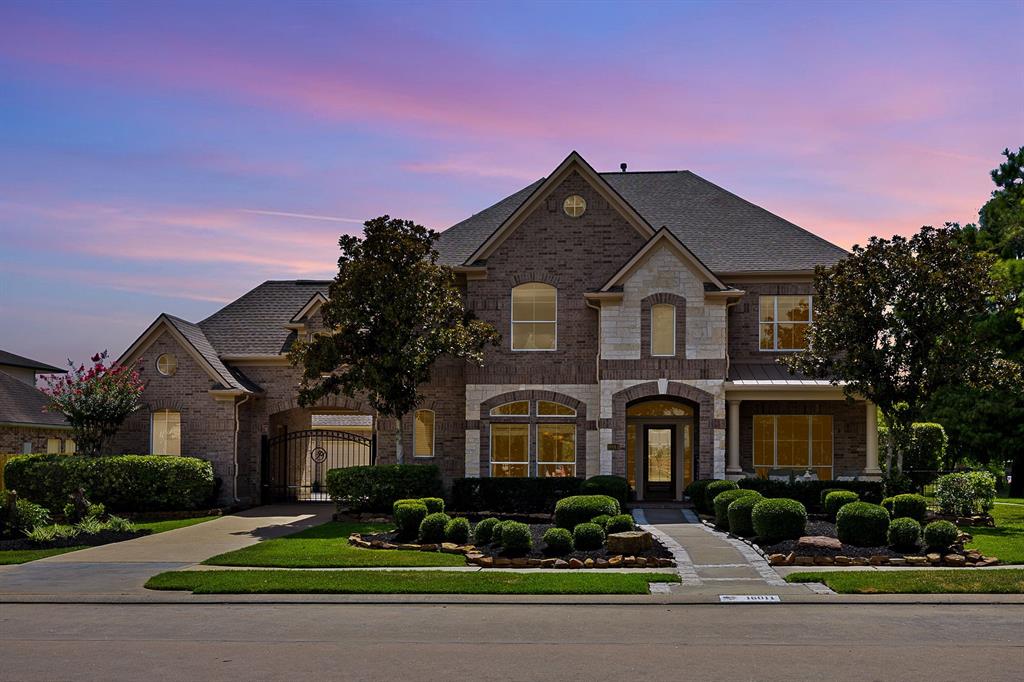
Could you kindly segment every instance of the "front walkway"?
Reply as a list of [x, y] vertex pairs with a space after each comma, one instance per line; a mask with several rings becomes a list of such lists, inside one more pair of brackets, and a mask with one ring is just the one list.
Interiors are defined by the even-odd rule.
[[264, 540], [289, 534], [330, 521], [333, 505], [305, 504], [263, 506], [202, 523], [132, 540], [84, 549], [19, 565], [0, 566], [0, 595], [61, 594], [122, 595], [143, 593], [146, 580], [157, 573], [189, 567], [215, 555], [236, 550]]

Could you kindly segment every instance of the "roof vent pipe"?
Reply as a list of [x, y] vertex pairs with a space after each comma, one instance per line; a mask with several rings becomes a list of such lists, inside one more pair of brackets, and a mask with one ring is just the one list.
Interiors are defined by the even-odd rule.
[[627, 164], [625, 163], [620, 163], [620, 168], [621, 172], [625, 173], [627, 169]]

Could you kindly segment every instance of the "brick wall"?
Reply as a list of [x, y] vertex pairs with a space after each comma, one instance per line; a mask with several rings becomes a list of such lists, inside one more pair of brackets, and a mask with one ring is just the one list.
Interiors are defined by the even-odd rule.
[[27, 442], [31, 443], [31, 453], [36, 454], [47, 452], [47, 439], [52, 438], [58, 438], [65, 441], [71, 438], [71, 433], [70, 429], [3, 426], [0, 429], [0, 454], [23, 454], [23, 444]]
[[812, 286], [810, 282], [791, 282], [789, 283], [737, 283], [730, 285], [747, 292], [739, 303], [729, 308], [728, 331], [729, 355], [732, 362], [754, 362], [773, 363], [780, 357], [787, 356], [785, 352], [759, 350], [759, 297], [763, 295], [795, 295], [812, 293]]

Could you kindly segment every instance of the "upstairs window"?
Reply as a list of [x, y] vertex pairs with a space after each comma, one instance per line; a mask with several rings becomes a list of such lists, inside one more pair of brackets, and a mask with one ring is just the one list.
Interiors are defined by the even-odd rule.
[[759, 301], [759, 346], [762, 351], [793, 351], [806, 349], [807, 343], [807, 331], [812, 320], [812, 297], [808, 295], [796, 296], [760, 296]]
[[435, 432], [435, 413], [431, 410], [424, 409], [415, 411], [414, 422], [413, 443], [414, 457], [434, 457]]
[[520, 285], [512, 289], [512, 308], [511, 321], [512, 335], [511, 346], [513, 351], [543, 351], [556, 349], [557, 329], [557, 291], [555, 287], [541, 283], [534, 282]]
[[656, 304], [651, 307], [651, 356], [674, 356], [676, 352], [675, 344], [676, 338], [675, 306], [670, 304]]
[[181, 452], [181, 417], [180, 412], [171, 410], [159, 410], [153, 412], [151, 416], [151, 453], [155, 455], [168, 455], [179, 456]]

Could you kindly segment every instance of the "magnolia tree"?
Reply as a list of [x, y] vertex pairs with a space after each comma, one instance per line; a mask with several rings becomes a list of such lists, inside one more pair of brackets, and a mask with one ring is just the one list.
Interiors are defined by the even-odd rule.
[[82, 364], [77, 367], [69, 361], [70, 372], [57, 378], [47, 377], [44, 391], [49, 397], [48, 411], [62, 413], [72, 427], [78, 452], [85, 455], [98, 455], [102, 453], [104, 445], [117, 431], [126, 418], [141, 406], [140, 398], [144, 388], [139, 372], [135, 367], [114, 362], [107, 365], [107, 351], [92, 356], [90, 366]]

